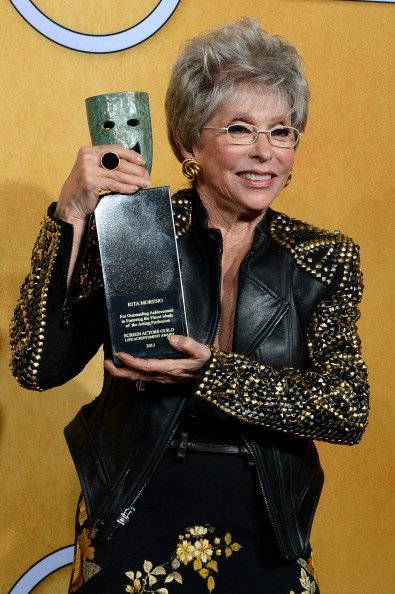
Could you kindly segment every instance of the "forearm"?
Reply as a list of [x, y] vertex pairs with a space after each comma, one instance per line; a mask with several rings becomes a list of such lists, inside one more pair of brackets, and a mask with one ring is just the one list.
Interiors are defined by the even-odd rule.
[[196, 393], [200, 397], [210, 402], [220, 409], [244, 422], [305, 437], [337, 443], [354, 444], [359, 442], [366, 426], [369, 407], [368, 400], [369, 395], [366, 370], [363, 364], [355, 367], [352, 381], [334, 373], [303, 372], [290, 368], [276, 369], [272, 367], [259, 364], [240, 355], [219, 352], [214, 350], [208, 369]]
[[[46, 389], [65, 382], [79, 372], [96, 351], [103, 339], [104, 311], [104, 300], [99, 290], [100, 286], [92, 272], [94, 261], [97, 269], [97, 262], [89, 254], [91, 250], [84, 248], [85, 258], [77, 265], [83, 270], [90, 268], [91, 283], [84, 282], [86, 291], [91, 289], [89, 298], [73, 288], [72, 294], [67, 288], [67, 278], [73, 246], [73, 226], [46, 215], [33, 250], [30, 272], [22, 285], [19, 298], [10, 327], [10, 340], [12, 356], [10, 368], [20, 384], [26, 388], [36, 390]], [[75, 279], [76, 289], [83, 286], [78, 273]], [[68, 319], [66, 319], [66, 303], [68, 311]]]

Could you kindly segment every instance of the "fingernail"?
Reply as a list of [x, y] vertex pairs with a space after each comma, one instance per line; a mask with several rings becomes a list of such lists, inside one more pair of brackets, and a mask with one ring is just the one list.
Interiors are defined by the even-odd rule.
[[179, 342], [179, 338], [176, 336], [172, 335], [168, 335], [167, 337], [170, 343], [175, 344], [175, 345]]
[[121, 357], [126, 355], [127, 356], [133, 358], [134, 358], [134, 356], [130, 354], [121, 352], [115, 352], [114, 354], [117, 358], [121, 358]]
[[141, 155], [137, 155], [137, 160], [139, 164], [145, 164], [145, 160], [144, 159]]
[[145, 188], [146, 187], [150, 186], [151, 182], [148, 180], [146, 180], [142, 182], [142, 184]]

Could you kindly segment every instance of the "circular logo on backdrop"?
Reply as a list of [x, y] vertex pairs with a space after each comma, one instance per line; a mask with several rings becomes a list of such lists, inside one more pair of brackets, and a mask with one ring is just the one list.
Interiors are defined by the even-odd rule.
[[164, 25], [174, 12], [180, 0], [159, 0], [155, 8], [143, 20], [129, 28], [115, 33], [99, 35], [81, 33], [64, 27], [47, 16], [35, 6], [31, 0], [10, 0], [14, 7], [29, 24], [40, 33], [49, 39], [65, 47], [78, 51], [90, 53], [111, 53], [121, 51], [134, 46], [144, 41], [153, 35]]
[[35, 587], [49, 575], [62, 567], [73, 562], [73, 556], [74, 546], [71, 545], [53, 552], [36, 563], [21, 576], [11, 589], [8, 594], [30, 594]]

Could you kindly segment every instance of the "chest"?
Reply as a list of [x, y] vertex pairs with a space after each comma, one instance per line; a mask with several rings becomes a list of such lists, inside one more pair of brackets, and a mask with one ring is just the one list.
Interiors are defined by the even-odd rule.
[[214, 343], [216, 347], [224, 351], [228, 352], [232, 351], [236, 310], [238, 295], [238, 283], [240, 266], [247, 250], [242, 249], [237, 253], [232, 255], [225, 252], [222, 264], [221, 285], [220, 314], [220, 322], [217, 335]]

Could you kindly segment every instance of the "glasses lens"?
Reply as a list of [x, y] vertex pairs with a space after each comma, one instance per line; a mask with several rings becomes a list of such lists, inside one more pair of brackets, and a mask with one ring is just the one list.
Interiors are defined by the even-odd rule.
[[254, 128], [246, 124], [233, 124], [227, 127], [228, 136], [232, 143], [239, 144], [248, 144], [254, 142], [256, 133]]
[[291, 147], [295, 145], [298, 139], [299, 132], [295, 128], [289, 127], [280, 127], [271, 130], [271, 143], [276, 146], [283, 147]]

